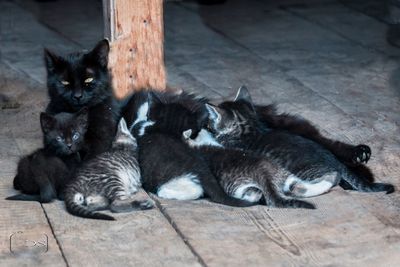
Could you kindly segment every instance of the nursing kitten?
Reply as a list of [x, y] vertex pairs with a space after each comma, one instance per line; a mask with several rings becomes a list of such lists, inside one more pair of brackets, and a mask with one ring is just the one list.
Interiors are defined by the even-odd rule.
[[315, 209], [314, 205], [310, 203], [292, 198], [297, 196], [292, 192], [293, 188], [284, 185], [289, 181], [297, 177], [278, 165], [263, 157], [239, 150], [224, 147], [216, 141], [212, 134], [205, 129], [201, 129], [196, 138], [191, 138], [192, 134], [192, 130], [190, 129], [183, 132], [183, 139], [193, 148], [196, 153], [200, 153], [226, 193], [233, 197], [255, 203], [263, 203], [269, 206], [285, 208], [302, 208]]
[[[285, 130], [293, 134], [298, 135], [318, 143], [333, 154], [354, 173], [361, 178], [365, 179], [370, 182], [374, 182], [374, 176], [370, 169], [362, 164], [368, 162], [371, 156], [371, 150], [369, 146], [363, 144], [359, 145], [353, 145], [334, 140], [324, 137], [314, 125], [310, 122], [301, 117], [285, 113], [279, 114], [276, 109], [275, 105], [253, 105], [259, 119], [267, 128], [281, 130]], [[251, 98], [246, 87], [242, 86], [238, 91], [237, 96], [241, 96], [243, 98]], [[346, 189], [353, 189], [348, 183], [341, 179], [340, 186]]]
[[111, 84], [111, 78], [107, 68], [109, 49], [109, 44], [107, 40], [101, 40], [92, 51], [85, 53], [82, 52], [72, 53], [66, 56], [61, 56], [47, 50], [45, 50], [45, 60], [47, 71], [47, 79], [48, 93], [50, 97], [50, 101], [46, 109], [46, 111], [52, 114], [63, 112], [75, 112], [84, 107], [89, 107], [89, 124], [87, 132], [85, 136], [85, 146], [84, 150], [85, 158], [90, 158], [109, 149], [115, 134], [119, 113], [119, 109], [113, 94]]
[[87, 109], [85, 108], [75, 114], [67, 113], [60, 113], [55, 115], [51, 115], [46, 113], [41, 113], [40, 118], [44, 147], [21, 159], [18, 164], [17, 174], [14, 179], [13, 183], [16, 190], [20, 190], [24, 194], [20, 194], [6, 198], [9, 200], [34, 200], [44, 203], [49, 202], [57, 197], [62, 199], [62, 192], [71, 175], [81, 162], [78, 151], [82, 148], [87, 127]]
[[192, 200], [207, 196], [214, 202], [232, 206], [249, 206], [251, 203], [230, 197], [224, 192], [216, 179], [204, 161], [189, 148], [181, 139], [182, 131], [189, 127], [198, 128], [198, 118], [207, 117], [206, 110], [200, 111], [195, 107], [204, 107], [204, 104], [199, 104], [202, 100], [186, 94], [180, 95], [166, 95], [156, 96], [150, 92], [145, 98], [143, 93], [139, 93], [138, 97], [132, 100], [131, 105], [137, 107], [137, 114], [134, 118], [131, 113], [128, 120], [132, 122], [131, 129], [138, 134], [139, 149], [139, 160], [142, 172], [143, 186], [145, 190], [155, 193], [162, 198], [184, 200]]
[[141, 182], [140, 169], [137, 160], [137, 143], [135, 139], [128, 130], [124, 119], [121, 119], [118, 125], [117, 133], [109, 151], [102, 153], [87, 161], [77, 170], [72, 183], [68, 185], [65, 191], [65, 201], [67, 210], [72, 214], [78, 216], [88, 218], [108, 220], [114, 220], [114, 217], [101, 213], [97, 212], [98, 210], [109, 209], [113, 212], [125, 212], [140, 209], [151, 209], [154, 205], [153, 201], [149, 198], [139, 193], [137, 193], [141, 186]]
[[342, 163], [329, 151], [320, 145], [310, 140], [283, 130], [276, 130], [267, 128], [262, 122], [260, 122], [248, 93], [239, 95], [233, 102], [227, 101], [222, 103], [217, 107], [206, 104], [210, 115], [210, 122], [208, 126], [215, 136], [219, 143], [226, 147], [240, 148], [245, 151], [251, 151], [263, 156], [285, 168], [298, 177], [286, 182], [286, 186], [293, 189], [296, 193], [296, 197], [304, 197], [316, 195], [327, 192], [331, 187], [336, 186], [342, 179], [357, 191], [370, 192], [386, 191], [388, 194], [394, 191], [393, 185], [382, 183], [373, 183], [356, 175]]

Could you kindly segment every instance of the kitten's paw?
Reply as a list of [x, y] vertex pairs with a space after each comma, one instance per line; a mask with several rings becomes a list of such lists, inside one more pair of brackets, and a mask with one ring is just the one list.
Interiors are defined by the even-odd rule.
[[155, 207], [155, 203], [152, 199], [149, 199], [139, 202], [139, 206], [141, 210], [145, 210], [154, 208]]
[[369, 160], [371, 156], [371, 150], [369, 146], [365, 145], [358, 145], [353, 149], [353, 153], [352, 160], [354, 164], [356, 164], [367, 163]]

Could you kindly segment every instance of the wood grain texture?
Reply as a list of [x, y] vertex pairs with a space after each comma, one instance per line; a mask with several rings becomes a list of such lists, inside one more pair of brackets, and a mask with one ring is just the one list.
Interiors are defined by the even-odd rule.
[[105, 30], [110, 32], [105, 35], [111, 40], [111, 50], [109, 62], [109, 66], [112, 71], [113, 77], [113, 84], [116, 96], [120, 98], [135, 90], [143, 88], [151, 88], [164, 90], [166, 86], [166, 76], [164, 64], [164, 56], [163, 43], [164, 39], [163, 18], [163, 0], [108, 0], [103, 2], [108, 8], [109, 12], [105, 12], [106, 25]]

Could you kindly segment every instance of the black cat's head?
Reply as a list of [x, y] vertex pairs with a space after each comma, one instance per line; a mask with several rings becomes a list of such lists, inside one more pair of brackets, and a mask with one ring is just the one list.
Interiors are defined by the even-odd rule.
[[41, 127], [44, 135], [44, 143], [45, 147], [53, 151], [58, 155], [69, 155], [77, 152], [83, 148], [85, 135], [88, 127], [88, 108], [84, 108], [75, 113], [61, 113], [54, 115], [42, 112], [40, 116]]
[[188, 99], [181, 99], [183, 98], [187, 98], [186, 94], [185, 96], [178, 96], [175, 100], [165, 101], [153, 97], [151, 103], [148, 118], [155, 123], [154, 126], [158, 131], [176, 136], [180, 138], [183, 131], [190, 129], [192, 130], [192, 137], [196, 136], [203, 126], [207, 125], [208, 114], [205, 108], [204, 104], [199, 104], [195, 98], [194, 100], [193, 106], [186, 106]]
[[244, 85], [238, 91], [234, 101], [227, 101], [223, 102], [217, 106], [206, 104], [209, 115], [209, 119], [207, 127], [217, 138], [239, 138], [245, 135], [251, 134], [257, 131], [260, 127], [250, 94], [248, 90]]
[[47, 71], [47, 82], [50, 98], [61, 99], [76, 109], [76, 110], [84, 106], [90, 106], [100, 102], [111, 94], [110, 83], [110, 76], [107, 67], [108, 63], [109, 45], [108, 40], [101, 40], [92, 51], [85, 53], [80, 52], [71, 54], [64, 56], [57, 55], [49, 50], [45, 49], [44, 54]]

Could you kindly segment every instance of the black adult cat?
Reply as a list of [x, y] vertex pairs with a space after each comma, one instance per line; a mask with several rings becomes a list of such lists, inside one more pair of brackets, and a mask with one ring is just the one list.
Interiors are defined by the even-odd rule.
[[[249, 206], [251, 203], [230, 197], [224, 192], [204, 161], [189, 148], [181, 139], [182, 131], [192, 127], [199, 128], [197, 118], [207, 118], [206, 112], [203, 117], [199, 112], [195, 107], [204, 107], [204, 104], [200, 104], [203, 100], [184, 93], [180, 95], [171, 95], [163, 94], [158, 96], [153, 93], [139, 93], [129, 104], [137, 107], [137, 115], [126, 113], [127, 119], [132, 123], [131, 128], [138, 134], [139, 150], [139, 160], [142, 173], [143, 187], [148, 191], [155, 193], [160, 197], [169, 199], [188, 200], [198, 199], [203, 196], [208, 196], [211, 201], [232, 206]], [[148, 101], [149, 97], [144, 97], [151, 94], [153, 101]], [[191, 107], [192, 110], [184, 107]]]
[[[294, 179], [292, 184], [302, 186], [304, 180], [311, 181], [324, 181], [334, 186], [341, 180], [345, 181], [354, 189], [359, 191], [370, 192], [385, 191], [390, 194], [394, 189], [393, 185], [382, 183], [372, 183], [356, 175], [338, 160], [332, 153], [313, 141], [291, 133], [287, 131], [270, 129], [260, 122], [253, 106], [249, 93], [244, 94], [239, 94], [234, 102], [227, 101], [222, 103], [217, 107], [206, 105], [210, 113], [210, 120], [209, 127], [215, 135], [218, 141], [223, 145], [227, 147], [234, 147], [260, 154], [279, 164], [298, 177], [300, 179]], [[321, 186], [319, 189], [326, 192], [331, 187]], [[304, 195], [315, 195], [315, 191], [311, 192], [304, 191]]]
[[46, 113], [41, 113], [40, 119], [43, 136], [44, 147], [21, 159], [18, 165], [17, 175], [15, 177], [13, 182], [15, 190], [19, 190], [25, 194], [20, 194], [6, 198], [9, 200], [34, 200], [42, 202], [49, 202], [57, 197], [61, 197], [63, 189], [74, 170], [80, 163], [80, 159], [78, 151], [82, 148], [87, 127], [87, 109], [85, 108], [75, 114], [67, 113], [60, 113], [55, 115], [51, 115]]
[[87, 158], [108, 150], [115, 135], [117, 122], [119, 114], [118, 108], [112, 92], [111, 83], [111, 78], [107, 68], [109, 48], [108, 40], [101, 40], [92, 51], [86, 53], [80, 52], [70, 54], [66, 56], [59, 56], [45, 49], [45, 59], [47, 70], [47, 79], [48, 93], [50, 97], [50, 102], [45, 110], [49, 113], [54, 114], [62, 112], [75, 112], [84, 107], [89, 107], [89, 123], [88, 130], [85, 136], [85, 146], [84, 151]]

